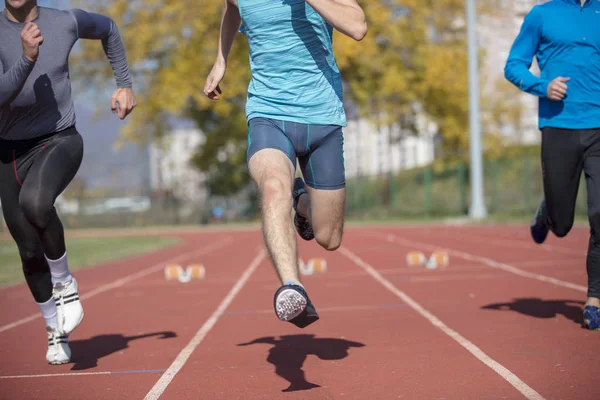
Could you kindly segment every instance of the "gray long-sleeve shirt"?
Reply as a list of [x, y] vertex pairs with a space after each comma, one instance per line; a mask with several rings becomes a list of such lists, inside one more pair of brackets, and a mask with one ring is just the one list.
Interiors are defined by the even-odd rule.
[[75, 125], [75, 115], [72, 97], [68, 60], [72, 48], [78, 39], [95, 39], [101, 41], [116, 78], [117, 87], [122, 88], [132, 87], [124, 46], [117, 27], [110, 18], [76, 9], [64, 10], [40, 7], [38, 15], [32, 22], [37, 24], [44, 39], [37, 61], [33, 63], [23, 55], [20, 33], [25, 24], [9, 21], [5, 9], [0, 18], [0, 139], [9, 140], [26, 140], [60, 131]]

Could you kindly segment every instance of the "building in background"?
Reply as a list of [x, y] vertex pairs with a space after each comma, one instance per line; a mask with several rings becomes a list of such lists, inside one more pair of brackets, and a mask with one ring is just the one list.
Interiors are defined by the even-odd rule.
[[386, 126], [379, 128], [373, 122], [363, 118], [348, 119], [348, 125], [344, 130], [344, 153], [346, 173], [347, 178], [352, 178], [364, 176], [374, 176], [424, 166], [434, 161], [435, 140], [436, 124], [428, 123], [423, 119], [417, 123], [418, 135], [402, 130], [397, 126]]
[[179, 204], [180, 210], [183, 216], [204, 205], [207, 199], [207, 192], [204, 187], [205, 175], [189, 164], [198, 146], [202, 145], [205, 140], [204, 134], [199, 129], [180, 129], [170, 132], [160, 139], [156, 139], [150, 146], [150, 185], [153, 192], [168, 193], [172, 194]]

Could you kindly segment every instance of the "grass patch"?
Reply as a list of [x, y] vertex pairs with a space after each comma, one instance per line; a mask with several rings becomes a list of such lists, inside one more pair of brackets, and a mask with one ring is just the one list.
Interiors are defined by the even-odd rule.
[[[178, 239], [161, 237], [139, 237], [114, 237], [80, 238], [67, 239], [67, 245], [70, 269], [75, 270], [96, 265], [101, 263], [142, 254], [170, 246], [178, 243]], [[0, 241], [0, 288], [15, 283], [24, 282], [20, 259], [16, 245], [13, 241]]]

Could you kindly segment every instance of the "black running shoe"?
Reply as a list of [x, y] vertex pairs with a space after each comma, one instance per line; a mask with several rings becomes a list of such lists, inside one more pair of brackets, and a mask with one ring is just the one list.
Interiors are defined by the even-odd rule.
[[531, 235], [533, 239], [536, 243], [541, 244], [545, 241], [549, 232], [548, 217], [546, 205], [544, 198], [540, 203], [537, 209], [533, 219], [530, 227]]
[[314, 233], [311, 225], [308, 218], [304, 217], [299, 214], [297, 209], [300, 196], [303, 194], [307, 193], [305, 187], [304, 181], [299, 177], [295, 179], [294, 188], [292, 193], [293, 201], [293, 206], [295, 211], [294, 224], [296, 229], [298, 233], [301, 238], [307, 241], [314, 239]]
[[274, 307], [277, 317], [282, 321], [289, 322], [300, 328], [304, 328], [309, 325], [317, 321], [319, 317], [305, 290], [301, 286], [292, 284], [287, 284], [280, 287], [275, 294], [274, 299]]

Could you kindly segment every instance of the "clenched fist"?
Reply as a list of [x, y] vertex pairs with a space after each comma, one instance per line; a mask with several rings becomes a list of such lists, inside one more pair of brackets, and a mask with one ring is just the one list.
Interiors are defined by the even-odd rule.
[[28, 22], [24, 27], [21, 32], [21, 36], [23, 52], [24, 56], [31, 61], [36, 61], [39, 55], [39, 47], [43, 42], [43, 37], [38, 26], [34, 23]]
[[113, 94], [111, 98], [111, 109], [113, 114], [117, 114], [121, 120], [125, 119], [133, 110], [137, 105], [135, 94], [131, 88], [118, 88]]
[[547, 94], [548, 99], [555, 101], [561, 101], [565, 97], [568, 87], [564, 82], [569, 82], [570, 78], [557, 77], [548, 85]]
[[226, 71], [226, 67], [225, 63], [221, 62], [214, 63], [214, 65], [207, 78], [204, 89], [204, 93], [212, 100], [219, 100], [220, 96], [219, 96], [222, 92], [220, 87], [220, 83], [224, 77]]

